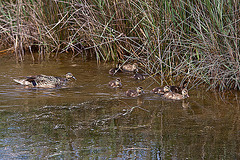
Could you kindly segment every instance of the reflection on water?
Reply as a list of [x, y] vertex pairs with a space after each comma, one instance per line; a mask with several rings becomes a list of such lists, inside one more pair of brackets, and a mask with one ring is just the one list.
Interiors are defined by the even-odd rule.
[[[225, 94], [226, 97], [216, 94], [197, 88], [190, 90], [190, 98], [183, 101], [169, 101], [161, 99], [158, 95], [154, 95], [150, 93], [151, 89], [157, 86], [150, 78], [143, 81], [136, 81], [129, 78], [132, 74], [119, 74], [113, 77], [108, 74], [108, 70], [114, 65], [108, 64], [100, 64], [98, 65], [94, 62], [63, 62], [62, 61], [39, 64], [1, 64], [0, 73], [0, 113], [1, 117], [0, 134], [0, 159], [56, 159], [107, 159], [111, 158], [116, 159], [162, 159], [240, 159], [240, 149], [239, 144], [240, 131], [239, 92]], [[27, 89], [13, 82], [12, 79], [21, 76], [42, 74], [58, 76], [63, 76], [68, 72], [73, 73], [78, 80], [70, 84], [67, 88], [49, 89]], [[135, 88], [142, 85], [146, 93], [141, 97], [137, 98], [125, 97], [126, 90]], [[108, 87], [108, 82], [118, 77], [122, 79], [123, 87], [120, 89], [113, 89]]]

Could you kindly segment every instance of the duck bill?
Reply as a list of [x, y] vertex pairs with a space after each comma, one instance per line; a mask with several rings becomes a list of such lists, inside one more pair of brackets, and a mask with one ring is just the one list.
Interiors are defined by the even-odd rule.
[[75, 80], [78, 80], [73, 76], [71, 77]]

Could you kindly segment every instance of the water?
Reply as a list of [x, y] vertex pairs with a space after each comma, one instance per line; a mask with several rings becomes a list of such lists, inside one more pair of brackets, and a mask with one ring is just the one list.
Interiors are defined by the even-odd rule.
[[[101, 64], [97, 65], [95, 61], [85, 61], [81, 60], [74, 62], [62, 60], [33, 64], [29, 61], [22, 64], [16, 64], [10, 60], [1, 60], [0, 75], [0, 153], [0, 159], [240, 159], [240, 117], [239, 92], [218, 93], [208, 92], [204, 89], [193, 87], [189, 92], [190, 97], [184, 101], [168, 101], [148, 92], [157, 85], [151, 78], [144, 81], [136, 81], [129, 78], [132, 74], [119, 74], [115, 76], [109, 76], [108, 71], [114, 64]], [[77, 79], [66, 88], [50, 89], [28, 89], [15, 83], [12, 79], [22, 76], [42, 74], [58, 76], [62, 76], [68, 72], [73, 73]], [[133, 89], [141, 85], [145, 90], [145, 96], [138, 98], [127, 98], [124, 93], [128, 89]], [[108, 87], [108, 82], [118, 77], [122, 78], [123, 89], [112, 89]]]

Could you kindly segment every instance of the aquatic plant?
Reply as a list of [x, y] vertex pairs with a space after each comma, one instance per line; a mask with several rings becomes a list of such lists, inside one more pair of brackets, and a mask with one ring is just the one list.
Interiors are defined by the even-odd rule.
[[240, 25], [239, 2], [232, 0], [198, 0], [194, 1], [186, 0], [176, 0], [178, 1], [164, 0], [160, 1], [154, 0], [127, 0], [129, 1], [117, 0], [110, 1], [104, 0], [66, 0], [62, 1], [58, 0], [53, 1], [41, 0], [8, 0], [4, 1], [0, 1], [0, 45], [2, 49], [7, 49], [14, 52], [17, 61], [24, 61], [24, 56], [27, 52], [31, 53], [33, 59], [43, 60], [47, 58], [55, 57], [62, 53], [70, 54], [72, 58], [84, 53], [89, 54], [94, 53], [97, 61], [122, 61], [122, 63], [134, 62], [138, 62], [143, 70], [154, 78], [155, 75], [160, 75], [160, 79], [155, 80], [162, 84], [170, 80], [174, 82], [180, 77], [183, 79], [190, 79], [193, 85], [208, 84], [210, 88], [219, 88], [220, 90], [231, 89], [240, 89], [239, 79], [240, 75], [239, 54], [239, 38]]

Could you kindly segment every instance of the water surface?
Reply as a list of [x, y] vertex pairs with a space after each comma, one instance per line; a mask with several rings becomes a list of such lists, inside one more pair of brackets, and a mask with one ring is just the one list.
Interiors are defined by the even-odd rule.
[[[190, 98], [183, 101], [167, 101], [156, 95], [151, 94], [150, 90], [158, 85], [150, 78], [144, 81], [136, 81], [130, 78], [131, 74], [119, 74], [115, 76], [109, 76], [108, 71], [114, 64], [98, 64], [94, 61], [87, 61], [79, 60], [74, 62], [63, 60], [53, 61], [36, 64], [29, 62], [18, 64], [10, 60], [2, 60], [0, 70], [0, 159], [240, 159], [240, 117], [239, 92], [229, 92], [225, 94], [211, 92], [201, 88], [192, 87], [189, 92]], [[28, 89], [15, 83], [12, 79], [23, 76], [43, 74], [58, 76], [63, 76], [68, 72], [73, 73], [77, 79], [64, 88], [42, 89]], [[138, 98], [129, 98], [124, 95], [126, 90], [135, 88], [142, 85], [145, 90], [145, 95]], [[118, 77], [122, 79], [123, 85], [122, 89], [113, 89], [108, 87], [108, 82]]]

